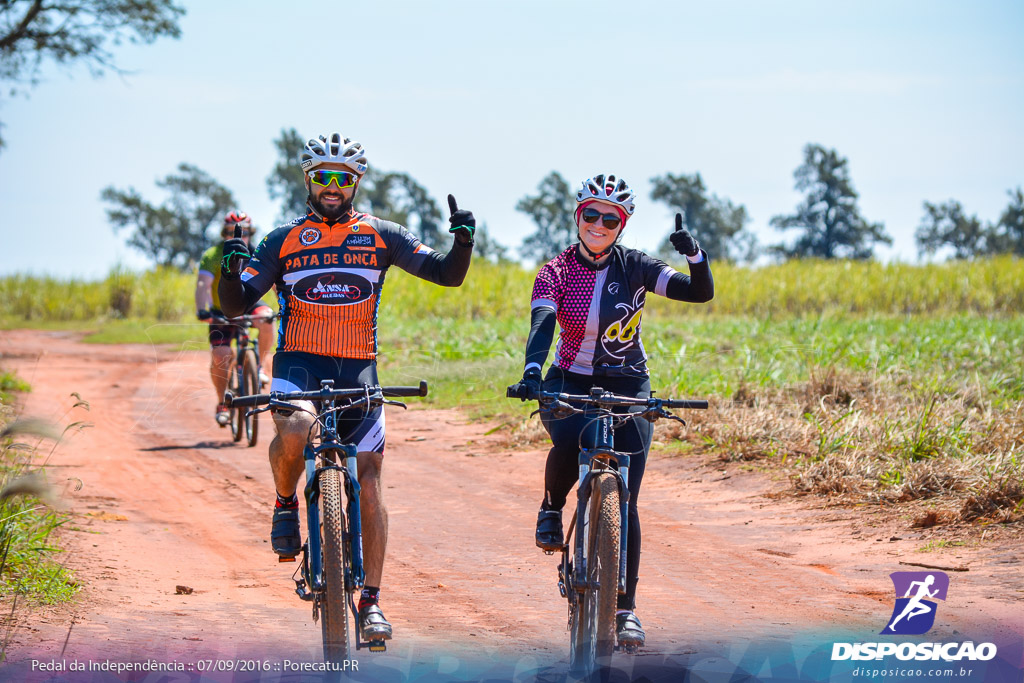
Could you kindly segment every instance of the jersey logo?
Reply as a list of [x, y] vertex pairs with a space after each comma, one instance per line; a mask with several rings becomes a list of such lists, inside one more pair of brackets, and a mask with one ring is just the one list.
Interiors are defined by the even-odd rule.
[[373, 236], [368, 234], [350, 234], [345, 241], [345, 245], [350, 246], [358, 245], [365, 246], [372, 246], [374, 242]]
[[612, 282], [608, 284], [607, 290], [610, 294], [615, 295], [618, 293], [620, 286], [619, 282]]
[[305, 246], [309, 246], [318, 242], [322, 238], [322, 233], [316, 227], [307, 227], [300, 232], [299, 239], [300, 243]]
[[622, 316], [606, 328], [601, 340], [605, 351], [612, 357], [621, 361], [625, 360], [625, 352], [636, 344], [636, 340], [640, 332], [643, 309], [645, 298], [645, 289], [640, 287], [635, 294], [631, 303], [617, 303], [615, 309], [624, 311]]
[[356, 274], [344, 273], [310, 275], [299, 280], [292, 288], [292, 293], [297, 299], [309, 303], [325, 305], [348, 305], [367, 300], [372, 295], [372, 284], [366, 279]]

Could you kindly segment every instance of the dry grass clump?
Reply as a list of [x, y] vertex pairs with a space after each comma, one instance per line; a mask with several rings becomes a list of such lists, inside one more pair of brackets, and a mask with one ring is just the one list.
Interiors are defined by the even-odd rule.
[[986, 520], [996, 522], [1012, 522], [1024, 519], [1024, 486], [1019, 479], [1009, 479], [1005, 478], [1000, 481], [977, 491], [965, 500], [959, 514], [959, 520], [966, 521]]
[[689, 443], [693, 452], [712, 454], [724, 460], [766, 460], [790, 469], [793, 493], [829, 496], [836, 503], [902, 504], [932, 499], [951, 509], [938, 515], [937, 522], [1021, 519], [1024, 506], [1024, 469], [1017, 454], [1024, 452], [1024, 401], [995, 407], [973, 386], [920, 388], [901, 375], [860, 376], [827, 368], [815, 368], [806, 383], [785, 389], [764, 390], [759, 394], [746, 385], [730, 402], [718, 403], [707, 414], [689, 413], [690, 430], [680, 430], [675, 424], [656, 431], [657, 439], [681, 438]]

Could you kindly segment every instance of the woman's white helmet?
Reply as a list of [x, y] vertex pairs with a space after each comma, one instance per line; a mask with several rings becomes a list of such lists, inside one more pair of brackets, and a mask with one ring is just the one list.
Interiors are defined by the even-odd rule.
[[365, 173], [368, 167], [366, 155], [361, 144], [344, 137], [339, 132], [333, 132], [326, 137], [322, 135], [308, 140], [300, 156], [300, 164], [303, 171], [309, 171], [322, 164], [331, 163], [343, 165], [353, 172], [361, 176]]
[[591, 200], [599, 200], [620, 206], [627, 216], [631, 216], [635, 209], [634, 202], [635, 194], [624, 180], [618, 178], [614, 175], [601, 174], [583, 181], [581, 189], [576, 193], [576, 203], [579, 205]]

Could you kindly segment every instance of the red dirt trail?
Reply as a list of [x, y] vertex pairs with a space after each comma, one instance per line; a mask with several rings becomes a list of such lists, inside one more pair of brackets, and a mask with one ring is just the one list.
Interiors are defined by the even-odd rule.
[[[8, 661], [59, 657], [67, 639], [64, 658], [114, 659], [228, 657], [252, 654], [317, 659], [320, 635], [308, 604], [297, 599], [290, 576], [296, 565], [278, 563], [268, 544], [273, 489], [266, 454], [273, 424], [264, 416], [260, 443], [252, 449], [230, 443], [229, 434], [213, 423], [207, 351], [177, 351], [158, 346], [84, 344], [70, 333], [12, 331], [0, 333], [2, 364], [32, 385], [18, 412], [62, 424], [86, 420], [90, 427], [72, 430], [48, 460], [47, 469], [73, 518], [60, 535], [65, 561], [83, 588], [72, 605], [21, 611], [10, 635]], [[863, 511], [822, 507], [821, 500], [766, 497], [780, 485], [736, 466], [660, 456], [655, 450], [648, 467], [641, 499], [644, 539], [638, 607], [650, 644], [639, 657], [690, 652], [696, 647], [843, 629], [869, 640], [884, 626], [894, 604], [889, 572], [913, 570], [899, 561], [970, 567], [969, 573], [951, 573], [952, 586], [932, 635], [939, 638], [980, 629], [993, 637], [1024, 633], [1024, 586], [1020, 545], [919, 552], [925, 541], [904, 527], [891, 542], [893, 527]], [[381, 603], [396, 632], [386, 657], [407, 661], [441, 648], [457, 656], [507, 655], [557, 661], [567, 648], [565, 603], [557, 593], [555, 562], [533, 546], [533, 525], [541, 493], [544, 451], [508, 451], [498, 435], [484, 436], [492, 425], [471, 422], [455, 410], [389, 410], [384, 482], [391, 527]], [[89, 407], [72, 408], [76, 391]], [[194, 588], [193, 594], [176, 595], [178, 584]], [[382, 376], [382, 383], [409, 383]]]

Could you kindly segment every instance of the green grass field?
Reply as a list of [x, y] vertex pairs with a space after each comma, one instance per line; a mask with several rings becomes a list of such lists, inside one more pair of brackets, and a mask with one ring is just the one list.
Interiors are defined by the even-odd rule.
[[[949, 495], [965, 506], [987, 494], [998, 510], [1018, 513], [1024, 494], [1007, 483], [1020, 475], [1024, 430], [1024, 260], [1002, 259], [927, 265], [808, 261], [754, 269], [715, 265], [716, 297], [707, 305], [684, 304], [650, 296], [642, 329], [655, 387], [662, 395], [710, 398], [714, 409], [692, 417], [692, 429], [680, 441], [672, 431], [659, 430], [659, 449], [667, 453], [707, 452], [726, 459], [770, 461], [799, 466], [796, 489], [879, 501]], [[432, 406], [463, 408], [470, 415], [506, 423], [514, 441], [527, 431], [539, 443], [542, 433], [522, 426], [531, 406], [504, 398], [504, 388], [520, 377], [533, 275], [520, 267], [475, 263], [462, 289], [443, 289], [394, 270], [387, 276], [379, 319], [381, 381], [398, 385], [428, 379]], [[0, 278], [0, 327], [63, 326], [84, 331], [88, 342], [204, 345], [205, 325], [193, 322], [192, 275], [163, 271], [135, 275], [118, 271], [102, 282], [86, 283], [24, 277]], [[954, 473], [941, 485], [920, 483], [940, 460]]]

